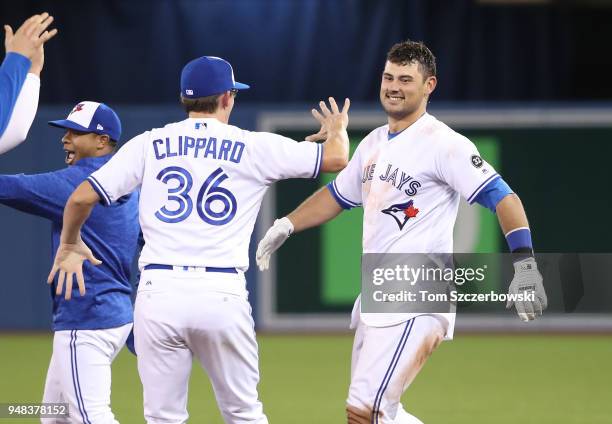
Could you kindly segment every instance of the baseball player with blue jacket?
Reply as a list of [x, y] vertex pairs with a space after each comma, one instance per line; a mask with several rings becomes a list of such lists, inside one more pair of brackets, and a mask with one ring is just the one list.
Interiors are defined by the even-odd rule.
[[[453, 230], [461, 195], [470, 203], [479, 203], [496, 213], [511, 251], [519, 257], [515, 265], [515, 275], [509, 289], [513, 293], [532, 293], [534, 301], [516, 302], [516, 310], [523, 321], [532, 320], [546, 308], [546, 296], [533, 254], [530, 231], [522, 204], [501, 177], [479, 154], [473, 143], [426, 112], [426, 104], [437, 83], [435, 57], [423, 43], [408, 41], [394, 45], [389, 52], [381, 80], [380, 100], [388, 118], [388, 123], [374, 130], [362, 140], [346, 168], [340, 172], [335, 180], [312, 196], [288, 216], [276, 221], [258, 245], [257, 262], [262, 270], [268, 267], [271, 254], [281, 246], [290, 234], [327, 222], [346, 209], [363, 206], [363, 254], [439, 254], [453, 252]], [[347, 422], [351, 424], [417, 424], [422, 422], [402, 409], [400, 398], [442, 339], [452, 339], [455, 320], [455, 313], [367, 313], [363, 311], [359, 296], [354, 305], [351, 327], [356, 330], [351, 363], [351, 378], [346, 405]]]
[[44, 43], [50, 39], [57, 33], [56, 29], [49, 31], [45, 30], [53, 21], [53, 17], [46, 12], [40, 15], [35, 15], [25, 21], [15, 34], [9, 25], [4, 25], [6, 56], [0, 67], [0, 154], [8, 151], [24, 141], [31, 126], [37, 109], [40, 85], [40, 74], [44, 61]]
[[[68, 284], [64, 292], [62, 285], [51, 281], [51, 294], [53, 301], [53, 351], [47, 375], [43, 398], [43, 402], [64, 402], [69, 404], [70, 419], [63, 420], [43, 419], [43, 422], [90, 423], [117, 423], [110, 407], [111, 375], [111, 363], [124, 344], [132, 327], [133, 311], [131, 300], [130, 269], [136, 250], [139, 228], [137, 217], [138, 193], [124, 195], [110, 208], [100, 206], [93, 209], [90, 219], [83, 229], [82, 236], [100, 261], [99, 266], [85, 265], [82, 275], [90, 282], [87, 291], [73, 289]], [[65, 120], [50, 121], [49, 124], [67, 130], [62, 140], [67, 168], [51, 172], [32, 175], [0, 175], [0, 203], [27, 213], [51, 220], [53, 250], [59, 246], [64, 206], [70, 195], [79, 184], [111, 159], [121, 133], [121, 125], [118, 117], [112, 109], [101, 103], [85, 101], [77, 104]]]
[[189, 118], [144, 133], [132, 139], [104, 166], [90, 176], [69, 199], [64, 214], [64, 227], [52, 274], [58, 271], [71, 281], [74, 275], [80, 276], [82, 262], [89, 257], [89, 250], [80, 238], [80, 230], [92, 207], [100, 201], [111, 207], [125, 195], [141, 186], [140, 219], [145, 242], [139, 261], [142, 271], [136, 300], [134, 329], [139, 373], [144, 388], [144, 415], [148, 423], [185, 423], [187, 419], [187, 390], [193, 359], [197, 358], [210, 378], [225, 423], [268, 423], [256, 390], [259, 378], [257, 347], [244, 275], [249, 265], [248, 250], [249, 241], [264, 194], [274, 181], [291, 178], [315, 178], [321, 172], [337, 172], [348, 163], [348, 98], [341, 112], [330, 97], [330, 111], [324, 102], [320, 102], [321, 112], [313, 111], [327, 135], [325, 143], [298, 142], [276, 134], [247, 131], [228, 124], [238, 90], [248, 89], [248, 85], [235, 82], [231, 65], [221, 58], [204, 56], [191, 61], [184, 67], [181, 77], [181, 100]]

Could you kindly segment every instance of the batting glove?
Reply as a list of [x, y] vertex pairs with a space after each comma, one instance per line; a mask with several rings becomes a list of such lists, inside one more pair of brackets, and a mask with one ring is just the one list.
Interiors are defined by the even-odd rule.
[[268, 269], [271, 255], [285, 242], [292, 233], [294, 229], [293, 223], [286, 217], [280, 218], [282, 219], [275, 220], [274, 225], [268, 230], [263, 239], [259, 242], [256, 254], [256, 261], [258, 266], [261, 271]]
[[537, 268], [537, 264], [534, 258], [530, 257], [514, 263], [515, 272], [514, 277], [509, 287], [509, 294], [513, 295], [524, 294], [533, 295], [531, 299], [520, 301], [521, 300], [514, 301], [509, 298], [505, 308], [510, 309], [514, 304], [521, 320], [525, 322], [535, 319], [536, 315], [542, 315], [542, 311], [547, 308], [547, 297], [542, 283], [543, 279]]

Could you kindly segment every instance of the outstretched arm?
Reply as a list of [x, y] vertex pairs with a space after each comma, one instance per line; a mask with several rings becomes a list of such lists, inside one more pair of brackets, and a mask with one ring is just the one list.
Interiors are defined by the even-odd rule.
[[84, 260], [88, 260], [95, 265], [101, 264], [82, 240], [80, 232], [83, 225], [91, 213], [94, 206], [99, 203], [100, 198], [87, 180], [80, 184], [68, 200], [64, 212], [63, 226], [58, 249], [55, 257], [53, 266], [47, 281], [51, 285], [55, 276], [59, 272], [56, 294], [61, 294], [65, 280], [66, 284], [65, 298], [70, 300], [72, 291], [73, 277], [76, 276], [80, 294], [85, 295], [85, 285], [82, 270], [82, 264]]
[[312, 227], [318, 226], [327, 222], [336, 217], [343, 210], [331, 194], [327, 187], [323, 187], [312, 195], [297, 208], [287, 215], [293, 226], [293, 232], [299, 232]]
[[334, 198], [327, 187], [323, 187], [312, 195], [290, 214], [283, 218], [276, 220], [273, 226], [269, 229], [264, 237], [259, 243], [256, 255], [256, 260], [260, 270], [264, 270], [268, 268], [271, 255], [282, 246], [282, 245], [293, 232], [299, 232], [309, 228], [317, 226], [329, 221], [335, 217], [343, 210]]

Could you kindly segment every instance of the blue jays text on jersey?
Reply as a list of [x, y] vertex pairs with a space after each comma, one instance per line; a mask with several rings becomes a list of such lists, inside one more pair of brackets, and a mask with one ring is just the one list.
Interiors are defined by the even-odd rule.
[[179, 136], [175, 138], [167, 137], [153, 140], [154, 153], [157, 160], [181, 156], [191, 156], [195, 158], [205, 158], [228, 161], [235, 163], [239, 163], [245, 149], [245, 144], [239, 141], [235, 141], [226, 139], [218, 140], [214, 137], [206, 137], [197, 138], [186, 136]]
[[[84, 226], [82, 232], [83, 240], [103, 263], [96, 267], [85, 261], [83, 268], [87, 289], [85, 296], [80, 296], [75, 283], [73, 287], [74, 292], [71, 300], [66, 301], [62, 295], [55, 296], [55, 283], [51, 288], [51, 295], [53, 299], [53, 330], [92, 330], [118, 327], [133, 321], [133, 316], [131, 299], [130, 270], [132, 261], [136, 252], [138, 237], [140, 229], [138, 222], [138, 192], [124, 197], [112, 207], [106, 208], [101, 205], [95, 207], [88, 222]], [[59, 244], [62, 225], [64, 207], [69, 197], [80, 183], [109, 160], [111, 155], [81, 159], [75, 165], [53, 172], [31, 175], [0, 175], [0, 203], [27, 213], [49, 219], [52, 223], [52, 252], [56, 251]]]
[[[421, 186], [420, 182], [414, 179], [414, 177], [396, 167], [391, 164], [388, 164], [385, 172], [380, 174], [379, 177], [381, 181], [385, 181], [394, 186], [397, 190], [402, 191], [408, 196], [412, 196], [416, 195], [418, 190]], [[364, 168], [362, 180], [363, 184], [373, 179], [376, 166], [376, 162], [368, 165]]]

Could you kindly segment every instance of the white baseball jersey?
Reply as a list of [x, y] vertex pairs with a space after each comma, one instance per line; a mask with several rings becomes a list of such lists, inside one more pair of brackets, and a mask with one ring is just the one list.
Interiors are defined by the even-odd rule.
[[[375, 129], [360, 143], [348, 165], [337, 177], [330, 186], [331, 191], [342, 206], [348, 208], [363, 205], [363, 253], [450, 253], [453, 249], [453, 229], [457, 214], [460, 194], [471, 204], [480, 191], [498, 176], [494, 169], [482, 159], [473, 143], [426, 112], [420, 119], [392, 139], [388, 139], [389, 129], [387, 125]], [[419, 314], [395, 314], [367, 313], [361, 315], [362, 322], [372, 326], [387, 326], [405, 321]], [[454, 325], [454, 314], [444, 314], [449, 321], [448, 337], [452, 337]], [[359, 297], [354, 307], [359, 308]]]
[[89, 181], [108, 205], [140, 186], [140, 222], [146, 243], [142, 251], [139, 262], [141, 268], [148, 264], [162, 264], [180, 266], [234, 267], [244, 272], [248, 267], [248, 245], [262, 199], [268, 186], [277, 180], [291, 178], [315, 178], [319, 173], [323, 153], [321, 144], [294, 141], [285, 137], [269, 133], [247, 131], [221, 122], [213, 118], [190, 118], [143, 133], [127, 142], [107, 164], [91, 175]]

